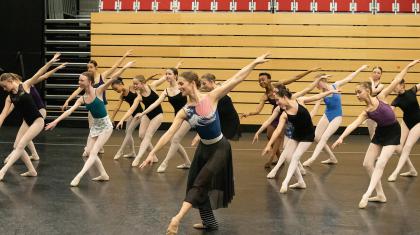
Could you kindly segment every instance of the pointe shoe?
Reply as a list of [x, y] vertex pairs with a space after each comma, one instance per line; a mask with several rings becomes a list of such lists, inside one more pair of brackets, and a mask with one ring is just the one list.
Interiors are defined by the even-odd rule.
[[27, 172], [25, 172], [21, 174], [20, 175], [24, 177], [36, 177], [37, 176], [37, 172], [35, 171], [36, 172], [29, 171]]
[[335, 160], [328, 159], [323, 161], [320, 163], [325, 164], [329, 164], [333, 165], [339, 163], [337, 162], [339, 161]]
[[76, 177], [71, 181], [70, 186], [75, 187], [77, 187], [79, 185], [80, 179]]
[[166, 235], [176, 235], [178, 233], [179, 221], [178, 221], [174, 218], [172, 218], [170, 224], [168, 226], [167, 230]]
[[140, 161], [140, 159], [136, 159], [138, 158], [134, 159], [132, 163], [132, 167], [135, 167], [139, 165]]
[[94, 181], [109, 181], [109, 177], [106, 173], [106, 175], [101, 175], [92, 179]]
[[276, 174], [277, 173], [272, 171], [268, 173], [266, 177], [269, 179], [275, 178]]
[[280, 193], [287, 193], [287, 185], [282, 185], [280, 189]]
[[313, 162], [313, 160], [309, 159], [302, 164], [304, 167], [310, 167], [310, 166]]
[[296, 183], [289, 186], [289, 188], [296, 189], [306, 189], [306, 185], [305, 182], [299, 182], [301, 183]]
[[362, 209], [366, 208], [366, 207], [368, 203], [368, 197], [363, 196], [360, 202], [359, 203], [359, 208]]
[[400, 176], [407, 177], [416, 177], [418, 175], [417, 171], [409, 171], [407, 172], [401, 173]]
[[164, 173], [165, 172], [167, 167], [167, 163], [166, 162], [162, 162], [160, 166], [158, 167], [157, 172], [158, 173]]
[[179, 166], [178, 164], [177, 169], [189, 169], [191, 165], [192, 164], [186, 163], [180, 165]]
[[378, 202], [383, 203], [387, 202], [387, 200], [385, 196], [383, 195], [376, 195], [378, 196], [368, 198], [368, 201], [371, 202]]
[[30, 160], [35, 161], [39, 161], [40, 159], [38, 155], [31, 155], [33, 156], [29, 156]]

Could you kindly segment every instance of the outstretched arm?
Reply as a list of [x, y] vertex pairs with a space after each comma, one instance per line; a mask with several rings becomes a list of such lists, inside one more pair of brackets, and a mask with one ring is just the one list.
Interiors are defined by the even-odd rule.
[[262, 64], [268, 61], [267, 57], [271, 54], [267, 53], [258, 57], [253, 61], [249, 64], [243, 68], [232, 77], [225, 82], [220, 86], [219, 86], [210, 92], [209, 91], [209, 96], [214, 102], [218, 102], [217, 101], [228, 93], [248, 76], [257, 65]]
[[279, 106], [277, 106], [273, 111], [269, 118], [263, 123], [256, 133], [255, 132], [254, 138], [252, 143], [258, 141], [259, 137], [259, 136], [280, 114], [281, 111]]
[[39, 69], [35, 75], [34, 75], [29, 79], [25, 81], [25, 84], [29, 87], [31, 87], [33, 85], [35, 85], [40, 77], [45, 74], [52, 65], [54, 63], [59, 61], [60, 60], [59, 58], [61, 54], [60, 53], [56, 53], [52, 59], [46, 63], [43, 67]]
[[61, 109], [63, 112], [66, 108], [67, 109], [68, 106], [70, 101], [77, 97], [83, 90], [82, 88], [78, 87], [67, 99], [61, 108]]
[[297, 75], [292, 78], [284, 80], [285, 81], [280, 81], [272, 83], [273, 86], [276, 86], [281, 84], [286, 85], [290, 84], [300, 79], [313, 72], [318, 71], [322, 68], [318, 67], [306, 71]]
[[116, 128], [118, 129], [122, 127], [123, 122], [131, 116], [137, 108], [140, 103], [142, 100], [142, 99], [141, 95], [137, 95], [137, 96], [132, 105], [129, 109], [121, 119], [117, 125]]
[[82, 102], [82, 97], [79, 97], [78, 99], [72, 107], [63, 113], [56, 119], [52, 122], [46, 125], [45, 130], [49, 130], [54, 128], [59, 122], [71, 115], [76, 109], [82, 105], [83, 101]]
[[123, 102], [122, 95], [119, 97], [119, 101], [116, 108], [113, 113], [111, 117], [112, 122], [113, 121], [116, 115], [120, 109]]
[[102, 77], [105, 79], [107, 79], [110, 75], [114, 73], [117, 68], [120, 67], [123, 62], [128, 56], [132, 55], [132, 49], [131, 49], [127, 51], [121, 58], [117, 60], [113, 66], [109, 69], [101, 73]]
[[240, 118], [244, 118], [255, 115], [259, 114], [262, 110], [265, 104], [265, 102], [267, 98], [266, 94], [265, 94], [263, 95], [262, 95], [257, 106], [255, 111], [251, 112], [243, 113]]
[[107, 79], [105, 83], [99, 86], [97, 89], [98, 94], [101, 94], [105, 92], [107, 88], [111, 85], [113, 81], [117, 80], [118, 77], [127, 69], [133, 66], [135, 62], [136, 61], [131, 61], [127, 63], [126, 63], [122, 68], [112, 75], [110, 79]]
[[322, 78], [329, 77], [329, 75], [324, 75], [326, 76], [322, 76], [313, 81], [310, 85], [301, 91], [297, 92], [292, 95], [292, 99], [295, 99], [299, 97], [303, 96], [315, 88], [316, 86]]
[[337, 89], [342, 86], [349, 82], [353, 79], [362, 71], [369, 67], [368, 65], [364, 65], [362, 66], [354, 72], [348, 75], [348, 76], [341, 80], [335, 82], [336, 86], [336, 90]]
[[54, 73], [63, 68], [67, 65], [67, 63], [63, 63], [61, 64], [55, 68], [51, 70], [39, 77], [35, 83], [36, 84], [41, 82], [45, 80], [54, 74]]
[[384, 99], [390, 94], [406, 75], [409, 69], [419, 63], [420, 61], [418, 58], [417, 60], [415, 60], [410, 63], [398, 74], [396, 76], [392, 81], [390, 85], [389, 85], [385, 88], [378, 94], [378, 98], [383, 99]]
[[14, 105], [11, 103], [10, 96], [7, 96], [3, 109], [0, 115], [0, 128], [4, 122], [4, 121], [7, 117], [13, 110], [14, 109]]
[[305, 104], [315, 101], [317, 101], [333, 93], [339, 93], [339, 91], [337, 90], [328, 90], [330, 91], [323, 92], [316, 95], [311, 96], [307, 97], [300, 97], [299, 99], [305, 103]]
[[345, 138], [360, 125], [368, 118], [367, 115], [367, 114], [364, 110], [358, 117], [358, 118], [349, 125], [337, 140], [332, 146], [332, 150], [333, 149], [342, 143], [344, 139]]
[[153, 157], [156, 153], [158, 151], [162, 148], [171, 140], [174, 135], [179, 129], [180, 128], [183, 121], [187, 119], [185, 111], [179, 111], [175, 117], [175, 118], [172, 124], [168, 130], [159, 140], [152, 150], [150, 152], [146, 160], [138, 167], [143, 168], [149, 164], [152, 165], [153, 163]]

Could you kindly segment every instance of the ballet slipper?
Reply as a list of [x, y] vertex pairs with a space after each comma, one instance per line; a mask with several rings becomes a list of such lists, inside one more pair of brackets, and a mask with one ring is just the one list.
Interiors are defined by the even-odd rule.
[[70, 186], [75, 187], [77, 187], [79, 184], [81, 179], [80, 178], [76, 176], [72, 181], [71, 180]]
[[166, 235], [176, 235], [178, 233], [178, 229], [179, 225], [180, 222], [174, 217], [173, 219], [172, 217], [170, 224], [168, 226], [167, 230]]
[[418, 175], [417, 171], [413, 170], [415, 171], [410, 170], [412, 171], [405, 172], [400, 174], [400, 176], [407, 177], [416, 177]]
[[305, 182], [299, 182], [294, 184], [293, 184], [289, 186], [289, 188], [298, 189], [305, 189], [306, 187], [306, 186]]
[[140, 162], [140, 158], [135, 158], [132, 163], [132, 167], [134, 167], [138, 166]]
[[136, 155], [134, 151], [128, 154], [123, 155], [124, 158], [134, 158]]
[[26, 172], [25, 172], [21, 174], [20, 175], [24, 177], [36, 177], [37, 176], [37, 172], [35, 171], [28, 171]]
[[189, 169], [190, 168], [190, 164], [188, 163], [184, 163], [184, 164], [179, 165], [178, 164], [177, 169]]
[[30, 160], [35, 161], [39, 161], [40, 159], [38, 155], [31, 155], [33, 156], [29, 156]]
[[282, 185], [280, 189], [280, 193], [287, 193], [287, 185]]
[[313, 162], [315, 160], [309, 159], [305, 161], [302, 165], [305, 167], [310, 167], [310, 166]]
[[387, 181], [388, 179], [388, 182], [395, 182], [397, 178], [397, 175], [393, 174], [392, 174], [388, 177]]
[[101, 175], [92, 179], [94, 181], [109, 181], [109, 177], [106, 173], [105, 175]]
[[368, 203], [369, 198], [367, 196], [363, 196], [360, 202], [359, 203], [359, 208], [362, 209], [366, 208], [366, 207]]
[[338, 163], [338, 161], [336, 160], [328, 159], [323, 161], [320, 163], [325, 164], [329, 164], [333, 165]]
[[202, 230], [207, 229], [207, 226], [206, 226], [201, 223], [196, 223], [198, 224], [194, 224], [193, 227], [193, 228]]
[[121, 158], [122, 154], [123, 153], [117, 152], [114, 157], [114, 160], [119, 160], [117, 159]]
[[276, 172], [272, 171], [270, 171], [267, 175], [266, 177], [269, 179], [275, 178], [276, 174]]
[[372, 197], [368, 198], [368, 201], [371, 202], [378, 202], [383, 203], [387, 202], [387, 200], [385, 196], [386, 195], [379, 195]]
[[159, 167], [158, 166], [157, 173], [162, 173], [166, 171], [167, 166], [167, 162], [163, 161]]

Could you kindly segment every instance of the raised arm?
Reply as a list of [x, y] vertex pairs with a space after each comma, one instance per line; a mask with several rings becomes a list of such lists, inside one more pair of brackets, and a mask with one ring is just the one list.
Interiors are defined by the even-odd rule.
[[152, 111], [157, 107], [163, 102], [167, 95], [166, 90], [165, 90], [163, 91], [162, 91], [158, 99], [153, 103], [145, 110], [141, 113], [136, 115], [136, 117], [140, 118], [145, 115]]
[[41, 82], [45, 80], [54, 74], [54, 73], [63, 68], [67, 65], [67, 63], [63, 63], [61, 64], [55, 68], [51, 70], [39, 77], [35, 83], [36, 84]]
[[303, 96], [315, 88], [316, 86], [322, 78], [329, 77], [329, 75], [324, 75], [326, 76], [322, 76], [316, 79], [307, 87], [301, 91], [297, 92], [292, 95], [292, 99], [295, 99], [299, 97]]
[[69, 116], [79, 107], [83, 104], [82, 97], [79, 97], [73, 106], [69, 109], [63, 113], [56, 119], [52, 122], [46, 125], [45, 130], [50, 130], [54, 128], [58, 123]]
[[0, 115], [0, 128], [4, 122], [4, 121], [13, 110], [14, 109], [14, 105], [12, 103], [10, 99], [10, 96], [7, 96], [3, 109]]
[[113, 66], [109, 69], [101, 73], [102, 77], [105, 79], [107, 79], [110, 75], [114, 73], [117, 68], [120, 67], [123, 62], [126, 58], [127, 57], [131, 55], [133, 50], [128, 50], [121, 58], [117, 60]]
[[255, 132], [254, 138], [252, 143], [258, 141], [259, 137], [259, 136], [280, 114], [281, 111], [279, 106], [277, 106], [273, 111], [269, 118], [263, 123], [256, 133]]
[[133, 66], [135, 62], [133, 61], [129, 61], [131, 62], [126, 63], [123, 67], [113, 74], [110, 79], [107, 79], [104, 84], [100, 85], [97, 89], [98, 94], [100, 94], [104, 93], [107, 89], [112, 83], [113, 81], [117, 80], [124, 71], [129, 68]]
[[137, 95], [137, 96], [132, 105], [127, 111], [124, 115], [119, 122], [116, 127], [116, 129], [118, 129], [122, 127], [124, 121], [130, 117], [134, 112], [135, 111], [142, 100], [142, 99], [141, 95]]
[[61, 54], [60, 53], [56, 53], [53, 58], [49, 61], [41, 68], [37, 71], [35, 75], [34, 75], [29, 79], [25, 81], [25, 84], [30, 87], [31, 86], [37, 83], [38, 78], [45, 74], [48, 70], [53, 64], [54, 63], [59, 61], [60, 60], [59, 58]]
[[272, 135], [270, 139], [262, 153], [262, 156], [266, 155], [269, 151], [270, 152], [274, 143], [279, 137], [282, 132], [282, 130], [285, 125], [287, 120], [287, 116], [286, 112], [283, 112], [280, 117], [279, 119], [279, 123]]
[[123, 102], [122, 94], [119, 98], [119, 100], [116, 108], [113, 112], [112, 117], [111, 115], [111, 120], [113, 121], [116, 115], [120, 109]]
[[159, 140], [152, 150], [150, 152], [148, 156], [139, 167], [143, 168], [148, 165], [152, 165], [153, 163], [153, 157], [156, 153], [158, 151], [162, 148], [171, 140], [174, 135], [179, 129], [180, 128], [183, 121], [187, 119], [185, 111], [179, 111], [176, 115], [172, 124], [169, 129], [165, 133]]
[[257, 65], [262, 64], [268, 61], [267, 57], [271, 54], [267, 53], [258, 57], [253, 61], [249, 64], [243, 68], [232, 77], [225, 82], [220, 86], [219, 86], [210, 92], [209, 93], [209, 97], [214, 101], [212, 102], [217, 102], [217, 101], [228, 93], [236, 86], [244, 80], [252, 71]]
[[391, 84], [386, 87], [378, 94], [378, 98], [383, 99], [384, 99], [390, 94], [406, 75], [410, 68], [414, 66], [420, 62], [420, 60], [418, 59], [417, 59], [408, 64], [400, 73], [396, 75], [396, 77], [392, 80]]
[[61, 108], [62, 112], [63, 111], [66, 109], [67, 109], [68, 106], [70, 101], [77, 97], [83, 90], [82, 88], [78, 87], [66, 100], [62, 107]]
[[339, 93], [339, 91], [337, 90], [328, 90], [330, 91], [323, 92], [316, 95], [311, 96], [307, 97], [301, 97], [299, 98], [302, 102], [306, 104], [315, 101], [317, 101], [333, 93]]
[[337, 87], [336, 87], [337, 89], [342, 86], [354, 79], [358, 74], [370, 66], [367, 65], [364, 65], [362, 66], [354, 72], [350, 74], [343, 79], [335, 82], [335, 83]]
[[300, 79], [313, 72], [318, 71], [322, 68], [318, 67], [316, 68], [314, 68], [301, 73], [297, 75], [292, 78], [284, 80], [285, 81], [280, 81], [272, 83], [273, 86], [276, 86], [281, 84], [286, 85], [290, 84]]
[[367, 114], [364, 110], [358, 117], [358, 118], [349, 125], [344, 131], [341, 135], [332, 146], [332, 149], [343, 143], [344, 138], [345, 138], [352, 132], [368, 118], [367, 115]]
[[266, 99], [267, 95], [265, 94], [261, 96], [258, 104], [255, 111], [251, 112], [249, 112], [241, 114], [240, 118], [244, 118], [255, 115], [259, 114], [262, 110], [265, 104]]

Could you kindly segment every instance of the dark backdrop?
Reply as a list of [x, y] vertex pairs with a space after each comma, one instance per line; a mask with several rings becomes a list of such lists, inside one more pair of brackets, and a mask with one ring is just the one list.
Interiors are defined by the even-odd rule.
[[[43, 46], [44, 39], [43, 35], [44, 29], [44, 0], [0, 0], [0, 33], [1, 37], [0, 44], [0, 67], [6, 72], [13, 72], [23, 75], [25, 79], [33, 75], [43, 64]], [[21, 119], [13, 113], [6, 121], [6, 125], [21, 123]], [[0, 110], [2, 110], [4, 105], [4, 100], [7, 95], [1, 88], [0, 95]], [[24, 71], [21, 70], [20, 61], [18, 55], [20, 53], [23, 60], [23, 65]]]

